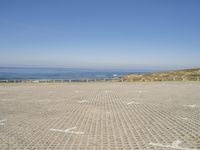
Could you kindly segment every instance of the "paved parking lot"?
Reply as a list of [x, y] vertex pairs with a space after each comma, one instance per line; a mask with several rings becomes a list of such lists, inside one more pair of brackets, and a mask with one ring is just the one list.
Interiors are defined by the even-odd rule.
[[103, 150], [121, 149], [134, 150], [149, 150], [153, 149], [160, 150], [200, 150], [200, 83], [196, 82], [167, 82], [152, 83], [79, 83], [41, 84], [37, 83], [23, 84], [0, 84], [0, 150], [10, 149], [12, 150], [19, 149], [34, 150], [38, 149], [42, 150], [49, 149], [60, 150], [77, 149], [88, 150], [92, 149]]

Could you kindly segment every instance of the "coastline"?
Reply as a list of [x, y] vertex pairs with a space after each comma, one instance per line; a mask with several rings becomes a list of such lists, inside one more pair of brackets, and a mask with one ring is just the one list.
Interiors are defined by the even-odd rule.
[[[92, 72], [66, 72], [64, 73], [59, 71], [57, 72], [54, 70], [50, 69], [51, 72], [43, 72], [36, 70], [29, 72], [31, 70], [24, 70], [24, 72], [21, 72], [21, 70], [19, 70], [12, 72], [0, 72], [0, 83], [57, 83], [86, 82], [149, 82], [180, 81], [200, 81], [200, 68], [195, 68], [197, 69], [190, 69], [180, 70], [161, 72], [135, 72], [131, 73], [117, 72], [111, 72], [111, 71], [106, 73], [104, 72], [93, 72], [93, 74], [89, 74]], [[64, 71], [68, 71], [70, 70], [66, 70]]]

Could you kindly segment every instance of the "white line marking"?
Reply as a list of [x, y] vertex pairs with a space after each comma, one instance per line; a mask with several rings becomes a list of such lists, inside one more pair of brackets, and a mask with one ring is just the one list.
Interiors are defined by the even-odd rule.
[[69, 131], [69, 133], [80, 134], [84, 134], [84, 132], [81, 132]]
[[13, 99], [1, 99], [1, 101], [13, 101]]
[[0, 121], [1, 122], [5, 122], [7, 120], [5, 119], [1, 120]]
[[149, 145], [161, 147], [166, 148], [170, 148], [180, 150], [196, 150], [198, 149], [184, 148], [179, 146], [180, 143], [181, 145], [182, 141], [178, 140], [176, 141], [175, 141], [171, 144], [173, 145], [165, 145], [157, 143], [149, 143]]
[[5, 125], [5, 123], [3, 123], [7, 120], [5, 119], [1, 120], [0, 121], [0, 125]]
[[133, 101], [129, 102], [128, 101], [127, 105], [134, 104], [138, 104], [136, 105], [140, 104], [140, 103]]
[[63, 132], [65, 132], [65, 130], [54, 129], [50, 129], [50, 131]]
[[138, 93], [143, 93], [147, 91], [145, 91], [135, 91]]
[[84, 134], [84, 132], [82, 132], [70, 131], [76, 129], [78, 127], [74, 127], [67, 129], [63, 130], [57, 129], [50, 129], [50, 131], [62, 132], [67, 133], [80, 134]]
[[87, 103], [89, 101], [83, 100], [79, 101], [77, 102], [79, 103]]
[[188, 118], [186, 118], [182, 117], [184, 118], [180, 118], [184, 120], [188, 120]]
[[194, 105], [183, 105], [186, 107], [190, 107], [193, 108], [198, 107], [200, 106]]
[[39, 102], [48, 102], [50, 100], [39, 100]]
[[173, 142], [172, 145], [172, 146], [177, 147], [183, 142], [179, 140], [177, 140]]

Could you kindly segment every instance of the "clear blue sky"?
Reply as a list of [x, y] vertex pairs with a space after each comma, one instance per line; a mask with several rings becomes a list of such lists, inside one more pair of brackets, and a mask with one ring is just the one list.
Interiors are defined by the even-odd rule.
[[0, 66], [25, 67], [70, 67], [93, 68], [126, 68], [128, 69], [161, 68], [165, 69], [170, 68], [179, 68], [200, 67], [200, 0], [89, 0], [1, 0], [0, 3]]

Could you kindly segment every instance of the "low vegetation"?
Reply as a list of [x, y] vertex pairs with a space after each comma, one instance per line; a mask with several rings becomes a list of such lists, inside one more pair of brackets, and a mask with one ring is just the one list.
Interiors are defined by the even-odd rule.
[[124, 77], [120, 80], [125, 81], [132, 82], [137, 81], [141, 81], [145, 82], [152, 81], [200, 81], [200, 68], [195, 68], [197, 69], [189, 69], [173, 71], [165, 72], [150, 73], [146, 74], [132, 74]]

